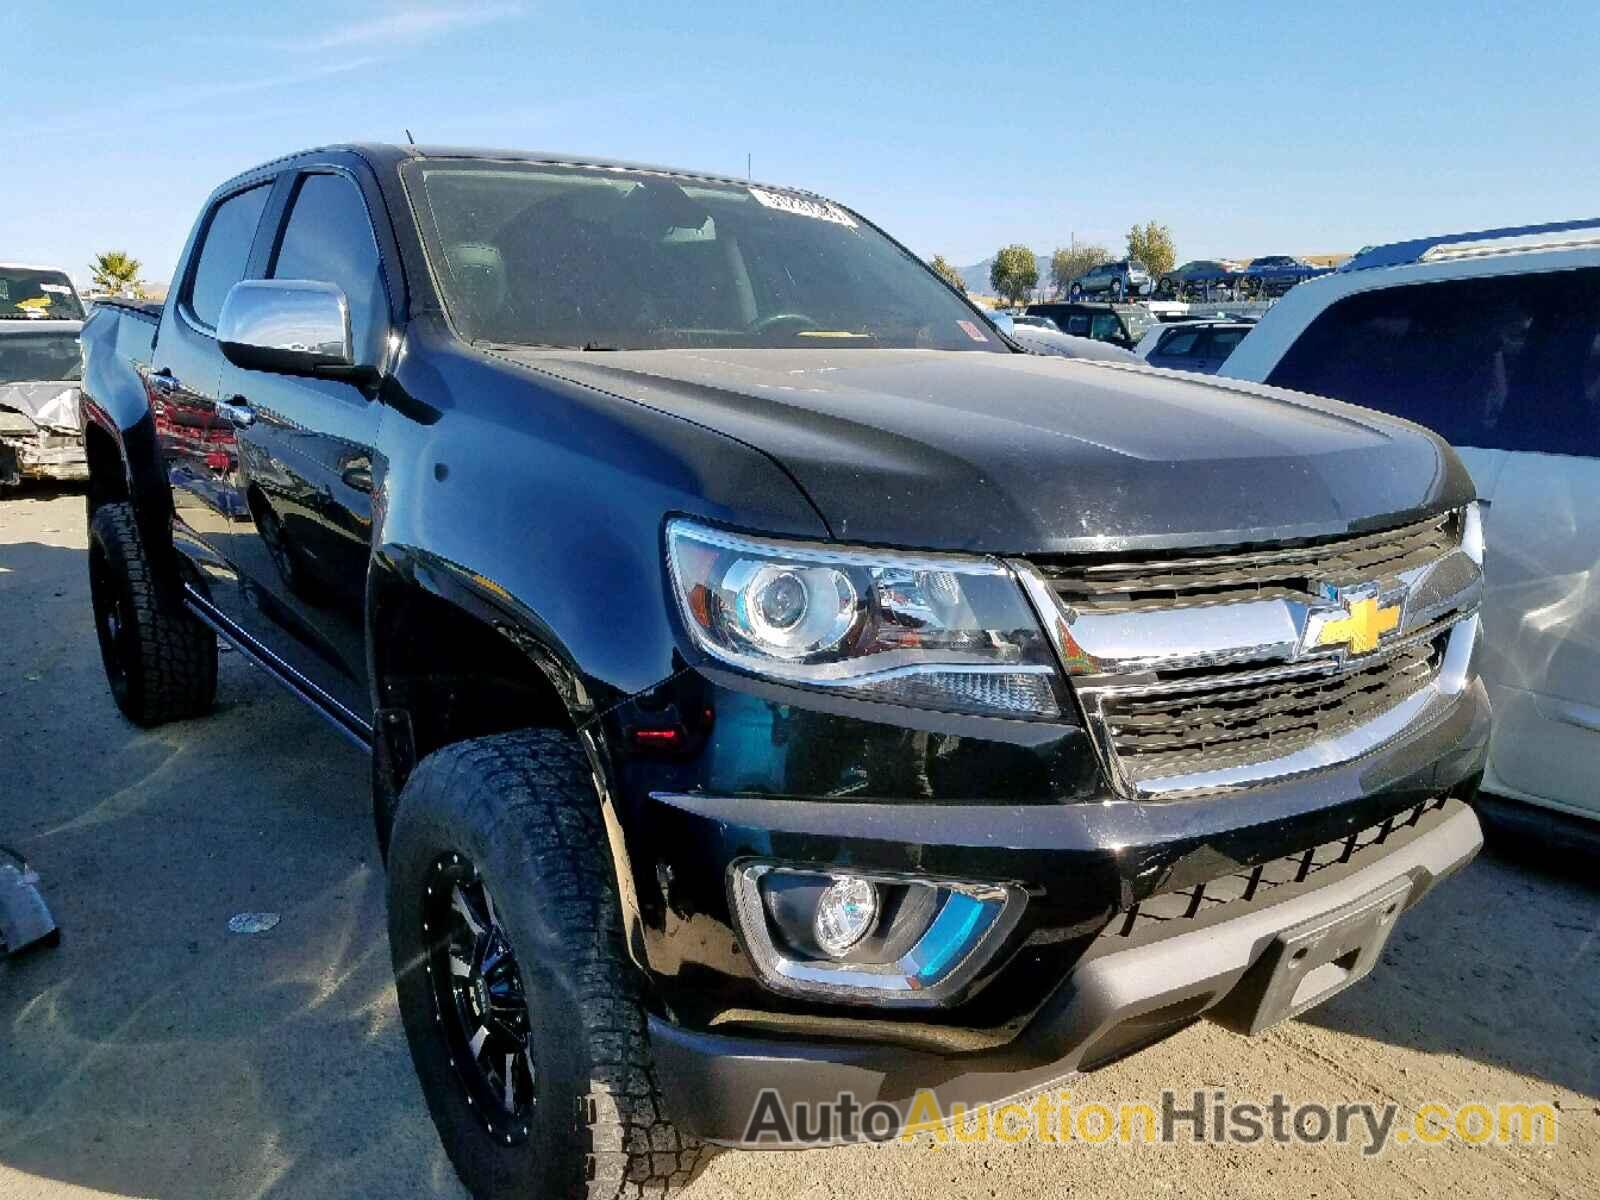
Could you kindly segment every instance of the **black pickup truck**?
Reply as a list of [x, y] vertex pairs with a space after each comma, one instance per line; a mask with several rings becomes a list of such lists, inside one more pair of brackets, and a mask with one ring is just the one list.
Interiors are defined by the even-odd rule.
[[[1024, 353], [911, 254], [853, 211], [815, 194], [688, 172], [525, 154], [354, 145], [288, 156], [228, 181], [205, 203], [160, 316], [103, 304], [82, 331], [91, 582], [97, 631], [116, 703], [140, 725], [201, 715], [213, 702], [220, 635], [371, 753], [373, 810], [389, 877], [389, 932], [403, 1020], [427, 1101], [454, 1164], [477, 1195], [633, 1195], [682, 1182], [712, 1143], [770, 1145], [884, 1136], [928, 1087], [941, 1103], [995, 1100], [1113, 1060], [1208, 1015], [1248, 1033], [1299, 1012], [1366, 974], [1400, 913], [1479, 848], [1474, 800], [1490, 715], [1475, 669], [1482, 539], [1472, 484], [1449, 448], [1425, 430], [1349, 406], [1280, 390]], [[844, 1096], [820, 1129], [786, 1124], [776, 1108]]]

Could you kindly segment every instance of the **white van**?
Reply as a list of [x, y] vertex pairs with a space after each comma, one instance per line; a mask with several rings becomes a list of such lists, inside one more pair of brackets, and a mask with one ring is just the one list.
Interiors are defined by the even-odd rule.
[[1218, 375], [1326, 395], [1393, 414], [1433, 428], [1459, 450], [1487, 504], [1483, 668], [1496, 713], [1485, 791], [1600, 820], [1600, 221], [1596, 220], [1423, 239], [1364, 250], [1336, 273], [1292, 289], [1230, 355]]

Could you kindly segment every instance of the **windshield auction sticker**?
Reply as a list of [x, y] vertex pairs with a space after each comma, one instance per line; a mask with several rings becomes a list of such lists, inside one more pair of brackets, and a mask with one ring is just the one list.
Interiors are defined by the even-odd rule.
[[751, 185], [747, 190], [757, 202], [768, 208], [793, 214], [831, 222], [855, 229], [856, 224], [850, 216], [835, 205], [815, 199], [771, 191]]

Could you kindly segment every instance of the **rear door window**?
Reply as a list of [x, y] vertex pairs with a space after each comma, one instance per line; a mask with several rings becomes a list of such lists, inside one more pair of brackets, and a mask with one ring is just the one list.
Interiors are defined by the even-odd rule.
[[1227, 358], [1242, 339], [1247, 331], [1242, 329], [1212, 329], [1209, 334], [1206, 356], [1221, 360]]
[[1417, 284], [1350, 296], [1329, 307], [1300, 336], [1268, 378], [1269, 383], [1368, 406], [1423, 424], [1458, 446], [1592, 456], [1600, 455], [1600, 269], [1590, 269]]
[[1113, 339], [1122, 337], [1122, 328], [1118, 317], [1112, 313], [1102, 313], [1092, 316], [1090, 328], [1090, 336], [1097, 339]]
[[1180, 330], [1165, 335], [1155, 352], [1162, 357], [1183, 357], [1197, 354], [1202, 332], [1198, 330]]
[[270, 192], [270, 184], [264, 183], [226, 199], [213, 211], [202, 242], [189, 295], [189, 310], [206, 327], [215, 329], [227, 291], [244, 276], [257, 226]]

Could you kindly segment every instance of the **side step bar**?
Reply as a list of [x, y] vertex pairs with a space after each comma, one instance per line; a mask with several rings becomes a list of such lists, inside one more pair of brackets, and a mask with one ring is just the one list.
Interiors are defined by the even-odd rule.
[[186, 606], [195, 616], [289, 691], [321, 715], [352, 743], [371, 753], [374, 727], [234, 624], [217, 608], [190, 585], [184, 584], [184, 599]]

